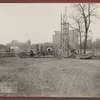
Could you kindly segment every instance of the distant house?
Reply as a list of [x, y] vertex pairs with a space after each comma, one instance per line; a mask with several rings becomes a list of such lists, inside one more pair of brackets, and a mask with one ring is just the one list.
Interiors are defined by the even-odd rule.
[[10, 49], [11, 52], [19, 52], [20, 50], [18, 46], [11, 46]]
[[9, 46], [11, 50], [11, 51], [15, 52], [13, 51], [18, 52], [24, 50], [29, 50], [31, 46], [31, 41], [29, 40], [26, 42], [19, 42], [16, 40], [12, 40], [11, 43], [8, 43], [7, 46]]

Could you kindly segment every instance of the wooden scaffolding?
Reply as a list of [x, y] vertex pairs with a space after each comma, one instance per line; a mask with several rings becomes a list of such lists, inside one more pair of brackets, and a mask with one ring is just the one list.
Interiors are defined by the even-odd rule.
[[65, 9], [65, 13], [62, 15], [61, 13], [61, 34], [60, 41], [60, 45], [59, 49], [62, 55], [69, 55], [70, 46], [69, 45], [69, 23], [67, 19], [67, 6]]

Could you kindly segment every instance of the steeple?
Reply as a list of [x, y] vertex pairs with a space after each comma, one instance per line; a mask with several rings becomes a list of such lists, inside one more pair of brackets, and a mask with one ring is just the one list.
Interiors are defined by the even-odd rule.
[[63, 24], [62, 26], [63, 21], [62, 14], [61, 15], [61, 24], [60, 22], [61, 26], [61, 31], [62, 29]]
[[65, 7], [65, 12], [63, 16], [64, 22], [68, 23], [67, 16], [67, 7]]

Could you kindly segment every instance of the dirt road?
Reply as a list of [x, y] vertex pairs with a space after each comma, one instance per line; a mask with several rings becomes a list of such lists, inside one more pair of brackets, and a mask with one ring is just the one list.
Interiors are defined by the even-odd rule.
[[[63, 59], [59, 60], [55, 58], [27, 58], [23, 59], [19, 58], [15, 57], [17, 58], [4, 58], [0, 59], [0, 96], [30, 96], [28, 97], [33, 96], [37, 97], [35, 96], [41, 97], [39, 96], [48, 97], [72, 97], [96, 97], [100, 96], [100, 60], [88, 60], [68, 59]], [[4, 90], [5, 86], [6, 88], [4, 92]], [[9, 84], [9, 86], [6, 85]]]

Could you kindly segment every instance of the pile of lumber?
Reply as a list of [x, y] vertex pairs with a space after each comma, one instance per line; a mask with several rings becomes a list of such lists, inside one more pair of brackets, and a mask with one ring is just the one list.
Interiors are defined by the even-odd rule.
[[80, 59], [100, 59], [100, 55], [96, 54], [93, 52], [91, 53], [86, 54], [82, 54], [80, 55]]

